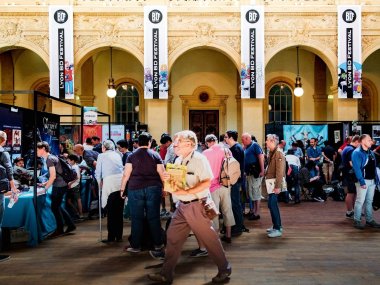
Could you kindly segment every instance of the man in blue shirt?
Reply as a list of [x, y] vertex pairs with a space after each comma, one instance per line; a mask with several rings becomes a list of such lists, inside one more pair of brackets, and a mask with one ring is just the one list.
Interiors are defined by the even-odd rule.
[[309, 161], [314, 161], [316, 165], [318, 165], [319, 167], [321, 157], [322, 155], [322, 151], [320, 147], [318, 145], [317, 147], [317, 142], [316, 138], [311, 138], [310, 141], [310, 146], [308, 147], [306, 151], [307, 159]]
[[364, 229], [364, 225], [361, 222], [362, 207], [365, 206], [365, 212], [366, 226], [376, 228], [380, 228], [380, 225], [373, 218], [373, 212], [372, 205], [375, 188], [379, 181], [376, 169], [376, 160], [374, 154], [370, 149], [372, 145], [372, 138], [367, 134], [360, 135], [360, 146], [355, 149], [352, 154], [352, 166], [358, 181], [355, 185], [357, 194], [354, 209], [354, 227], [358, 229]]
[[264, 174], [264, 155], [262, 149], [258, 143], [252, 141], [252, 136], [248, 133], [244, 133], [242, 136], [242, 142], [244, 146], [245, 159], [244, 159], [246, 178], [247, 176], [247, 191], [251, 200], [253, 201], [254, 206], [253, 213], [252, 210], [248, 220], [256, 220], [260, 219], [260, 212], [261, 190], [261, 185]]

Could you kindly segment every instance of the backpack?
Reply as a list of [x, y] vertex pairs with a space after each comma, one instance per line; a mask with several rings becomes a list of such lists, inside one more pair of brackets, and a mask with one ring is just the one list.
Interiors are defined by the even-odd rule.
[[62, 173], [57, 172], [57, 174], [61, 176], [66, 183], [72, 182], [78, 178], [75, 169], [71, 168], [73, 167], [63, 159], [60, 157], [58, 157], [58, 160], [62, 170]]
[[345, 201], [345, 195], [344, 188], [338, 183], [333, 185], [333, 189], [334, 189], [331, 194], [330, 194], [334, 201]]
[[241, 175], [240, 164], [235, 158], [227, 153], [225, 149], [224, 150], [225, 156], [223, 160], [221, 165], [220, 178], [220, 182], [223, 186], [228, 187], [235, 184], [237, 182]]

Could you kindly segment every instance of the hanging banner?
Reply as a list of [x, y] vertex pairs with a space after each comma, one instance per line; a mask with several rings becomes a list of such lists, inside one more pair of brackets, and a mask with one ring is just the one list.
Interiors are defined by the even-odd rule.
[[167, 6], [145, 6], [144, 9], [144, 99], [168, 99], [168, 55], [167, 32]]
[[98, 108], [96, 107], [85, 107], [87, 106], [83, 107], [84, 113], [83, 112], [83, 117], [84, 125], [95, 125], [97, 124], [98, 114]]
[[73, 41], [74, 43], [73, 34], [73, 10], [72, 6], [49, 6], [49, 27], [50, 61], [50, 95], [62, 99], [74, 99], [74, 70]]
[[362, 69], [361, 46], [361, 5], [353, 5], [351, 6], [338, 6], [338, 98], [362, 98]]
[[240, 72], [241, 80], [241, 98], [257, 98], [262, 99], [265, 97], [264, 58], [264, 10], [263, 6], [241, 6], [241, 74]]

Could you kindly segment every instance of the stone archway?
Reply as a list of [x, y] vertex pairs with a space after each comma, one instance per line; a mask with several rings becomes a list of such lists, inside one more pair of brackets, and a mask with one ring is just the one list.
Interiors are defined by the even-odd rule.
[[[49, 94], [50, 92], [50, 79], [47, 77], [39, 79], [31, 85], [30, 90], [33, 90], [38, 91], [45, 94]], [[37, 102], [37, 110], [40, 111], [52, 112], [52, 100], [46, 97], [39, 96]], [[33, 108], [33, 95], [29, 95], [29, 104], [30, 108]]]
[[174, 50], [170, 52], [169, 63], [169, 70], [178, 58], [185, 53], [193, 49], [198, 48], [208, 48], [213, 49], [223, 54], [233, 62], [237, 69], [240, 73], [241, 58], [239, 53], [233, 48], [229, 45], [224, 42], [220, 41], [207, 39], [202, 40], [195, 38], [197, 39], [192, 39], [184, 42]]
[[127, 42], [117, 42], [113, 41], [107, 42], [101, 40], [97, 40], [84, 45], [81, 49], [76, 51], [74, 55], [75, 65], [77, 68], [81, 67], [84, 63], [86, 61], [93, 56], [101, 51], [108, 49], [111, 45], [114, 48], [121, 50], [128, 53], [132, 55], [143, 65], [144, 60], [144, 56], [140, 49], [136, 46]]
[[268, 48], [266, 51], [265, 61], [267, 65], [270, 60], [277, 54], [282, 50], [286, 49], [290, 47], [295, 47], [299, 46], [300, 48], [308, 51], [320, 57], [326, 65], [332, 76], [332, 85], [337, 85], [338, 84], [337, 80], [337, 76], [333, 76], [337, 73], [337, 62], [336, 53], [332, 47], [326, 46], [326, 44], [315, 40], [301, 38], [298, 43], [292, 38], [290, 38], [280, 42], [273, 46]]
[[378, 94], [376, 86], [372, 81], [366, 78], [363, 78], [362, 87], [363, 85], [362, 95], [362, 99], [358, 99], [358, 119], [362, 121], [368, 121], [377, 120], [378, 116]]

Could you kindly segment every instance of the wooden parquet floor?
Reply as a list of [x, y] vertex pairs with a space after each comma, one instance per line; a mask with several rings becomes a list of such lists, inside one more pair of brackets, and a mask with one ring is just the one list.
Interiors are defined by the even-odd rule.
[[[258, 284], [299, 285], [330, 284], [342, 285], [355, 284], [371, 285], [380, 284], [380, 230], [367, 228], [361, 231], [352, 228], [352, 221], [345, 218], [345, 203], [330, 200], [325, 203], [304, 202], [298, 205], [280, 205], [284, 229], [283, 238], [268, 239], [264, 231], [271, 223], [265, 200], [262, 204], [261, 221], [245, 221], [250, 232], [234, 239], [231, 245], [226, 245], [225, 249], [233, 270], [229, 284]], [[22, 244], [14, 244], [6, 253], [11, 254], [11, 259], [0, 264], [0, 284], [39, 284], [67, 285], [76, 284], [105, 284], [109, 285], [128, 284], [153, 284], [147, 280], [146, 275], [159, 270], [161, 262], [152, 259], [147, 252], [131, 255], [121, 252], [127, 242], [106, 245], [99, 242], [98, 221], [93, 220], [79, 223], [75, 234], [45, 241], [35, 248], [29, 248]], [[187, 285], [210, 284], [210, 280], [216, 273], [216, 267], [208, 257], [196, 258], [188, 258], [190, 251], [198, 246], [193, 236], [186, 242], [176, 270], [174, 284]], [[129, 224], [125, 222], [124, 239], [126, 240], [130, 230]], [[373, 216], [380, 222], [380, 211]]]

